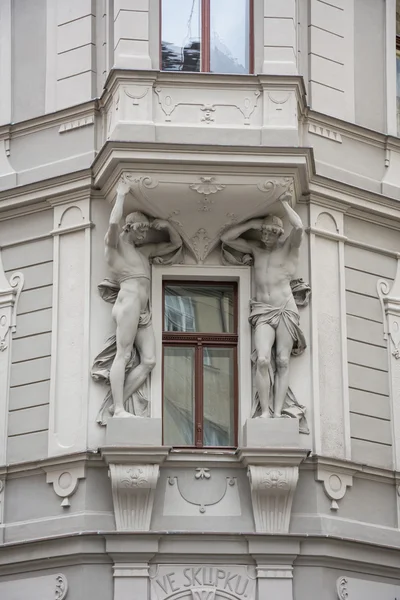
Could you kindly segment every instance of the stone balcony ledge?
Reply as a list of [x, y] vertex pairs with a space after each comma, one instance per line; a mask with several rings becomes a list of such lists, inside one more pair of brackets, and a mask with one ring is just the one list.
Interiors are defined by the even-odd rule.
[[105, 110], [103, 143], [108, 140], [115, 141], [130, 141], [228, 145], [241, 144], [252, 146], [299, 146], [299, 116], [303, 114], [306, 107], [303, 78], [297, 76], [235, 75], [221, 75], [217, 74], [120, 70], [114, 70], [109, 76], [101, 103]]

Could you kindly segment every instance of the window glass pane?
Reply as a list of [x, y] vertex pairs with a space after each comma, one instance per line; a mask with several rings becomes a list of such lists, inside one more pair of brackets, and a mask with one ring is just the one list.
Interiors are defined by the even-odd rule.
[[164, 346], [164, 413], [163, 417], [164, 441], [165, 445], [194, 445], [194, 400], [195, 396], [194, 377], [194, 367], [195, 349], [191, 347], [174, 347]]
[[210, 72], [225, 73], [249, 73], [249, 0], [210, 0]]
[[234, 333], [234, 286], [203, 285], [181, 284], [165, 286], [164, 331], [198, 332], [207, 333]]
[[200, 0], [162, 0], [162, 34], [161, 38], [162, 58], [162, 70], [175, 71], [200, 71]]
[[204, 358], [208, 357], [203, 363], [203, 386], [204, 390], [203, 395], [204, 424], [203, 441], [203, 446], [234, 446], [235, 442], [234, 435], [234, 348], [221, 348], [209, 347], [204, 349]]

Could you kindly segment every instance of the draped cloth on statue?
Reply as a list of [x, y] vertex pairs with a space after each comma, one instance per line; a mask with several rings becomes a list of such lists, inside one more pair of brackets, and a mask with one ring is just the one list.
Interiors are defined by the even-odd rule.
[[[114, 333], [107, 341], [101, 352], [95, 358], [91, 371], [91, 375], [94, 380], [98, 382], [103, 382], [110, 387], [110, 370], [116, 354], [116, 337]], [[126, 400], [125, 405], [125, 409], [129, 412], [137, 416], [142, 417], [148, 416], [148, 406], [149, 404], [146, 392], [146, 382], [135, 393]], [[114, 303], [120, 290], [117, 283], [106, 278], [98, 287], [101, 297], [108, 302]], [[96, 420], [100, 425], [105, 425], [107, 418], [113, 414], [113, 402], [111, 390], [110, 388], [107, 394], [100, 409]], [[135, 346], [133, 345], [130, 358], [125, 368], [125, 376], [140, 363], [140, 356]], [[149, 305], [140, 315], [138, 328], [143, 328], [151, 325], [151, 313]]]
[[[299, 317], [298, 313], [283, 306], [279, 308], [257, 301], [251, 299], [250, 304], [250, 314], [249, 321], [254, 329], [262, 325], [266, 324], [276, 329], [281, 321], [284, 323], [293, 340], [292, 355], [298, 356], [303, 353], [306, 347], [306, 341], [303, 333], [299, 326]], [[298, 402], [289, 386], [282, 410], [282, 415], [286, 417], [299, 418], [299, 429], [301, 433], [309, 434], [309, 430], [305, 416], [306, 408]], [[271, 355], [271, 360], [269, 368], [270, 396], [272, 399], [276, 370], [275, 351], [273, 347]], [[261, 412], [261, 407], [257, 391], [253, 399], [252, 412], [252, 417], [257, 417]], [[254, 350], [251, 357], [253, 364], [256, 365], [257, 359], [257, 350]], [[304, 286], [303, 295], [310, 292], [309, 286], [303, 282]], [[295, 285], [300, 288], [299, 280], [295, 280]], [[270, 407], [271, 414], [273, 414], [272, 408]], [[299, 294], [299, 288], [296, 293]]]

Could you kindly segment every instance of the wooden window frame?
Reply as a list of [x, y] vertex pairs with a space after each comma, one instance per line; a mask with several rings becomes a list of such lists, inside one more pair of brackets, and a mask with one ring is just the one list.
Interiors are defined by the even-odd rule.
[[[210, 30], [211, 0], [200, 0], [201, 21], [200, 42], [201, 51], [200, 64], [200, 73], [210, 73]], [[254, 74], [254, 0], [249, 0], [249, 37], [248, 41], [249, 57], [249, 74]], [[159, 0], [159, 49], [160, 71], [163, 71], [162, 66], [162, 0]]]
[[[194, 409], [194, 445], [178, 446], [173, 447], [204, 449], [221, 448], [229, 450], [237, 447], [238, 443], [238, 284], [234, 281], [226, 281], [222, 282], [209, 280], [205, 281], [181, 280], [173, 280], [163, 279], [162, 284], [162, 402], [162, 415], [164, 415], [164, 347], [190, 347], [195, 348], [194, 370]], [[233, 287], [233, 323], [234, 333], [170, 332], [164, 331], [165, 317], [165, 288], [174, 285], [194, 285], [208, 287], [218, 286], [225, 287]], [[234, 446], [209, 446], [203, 444], [204, 424], [204, 408], [203, 389], [204, 371], [203, 348], [212, 346], [220, 348], [226, 347], [234, 349], [233, 356], [233, 397], [233, 403], [234, 413], [233, 417], [234, 437]], [[163, 444], [164, 442], [164, 425], [163, 427]]]

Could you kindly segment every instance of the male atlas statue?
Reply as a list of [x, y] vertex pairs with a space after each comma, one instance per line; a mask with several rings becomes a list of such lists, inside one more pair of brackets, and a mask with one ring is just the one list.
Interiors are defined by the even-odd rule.
[[[254, 329], [255, 358], [256, 370], [255, 380], [261, 411], [260, 416], [266, 418], [272, 416], [281, 417], [289, 385], [289, 366], [290, 354], [300, 354], [306, 347], [305, 338], [299, 326], [299, 314], [292, 290], [291, 282], [296, 272], [303, 233], [303, 225], [300, 218], [290, 205], [291, 193], [287, 190], [279, 199], [289, 220], [292, 230], [287, 238], [283, 238], [283, 224], [280, 218], [270, 215], [263, 219], [254, 219], [233, 227], [221, 236], [224, 245], [242, 253], [252, 254], [254, 262], [255, 298], [251, 303], [250, 322]], [[262, 231], [260, 241], [244, 239], [241, 234], [251, 229]]]
[[[130, 190], [129, 184], [122, 179], [117, 188], [117, 198], [110, 217], [109, 226], [105, 239], [105, 255], [113, 280], [120, 288], [111, 314], [116, 322], [116, 353], [109, 374], [114, 407], [114, 417], [131, 417], [135, 415], [125, 410], [124, 402], [142, 386], [155, 364], [155, 344], [149, 303], [150, 287], [150, 258], [166, 256], [182, 246], [182, 240], [169, 222], [156, 219], [151, 222], [142, 212], [133, 212], [126, 217], [125, 225], [121, 228], [120, 224], [123, 214], [125, 196]], [[158, 230], [167, 229], [171, 241], [160, 243], [145, 243], [150, 227]], [[126, 367], [131, 357], [133, 345], [140, 355], [140, 363], [126, 374]]]

